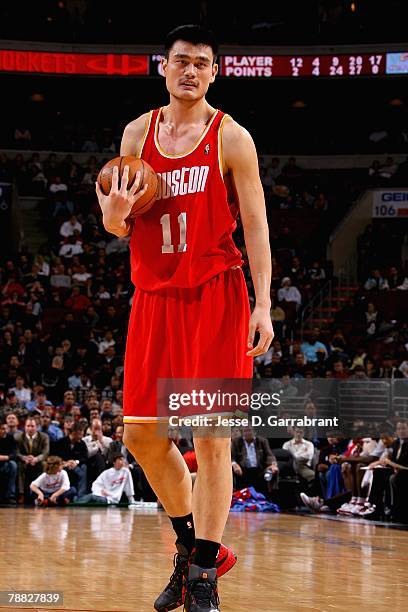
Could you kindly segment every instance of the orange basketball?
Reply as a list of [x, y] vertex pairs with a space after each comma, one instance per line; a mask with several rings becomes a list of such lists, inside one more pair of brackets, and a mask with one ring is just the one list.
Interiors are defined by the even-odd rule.
[[127, 190], [133, 185], [137, 172], [141, 171], [141, 178], [138, 192], [142, 189], [146, 183], [148, 186], [146, 192], [143, 196], [136, 201], [128, 217], [133, 217], [142, 214], [151, 208], [157, 196], [158, 184], [158, 178], [152, 167], [145, 161], [134, 156], [119, 156], [106, 163], [100, 171], [97, 178], [99, 186], [105, 195], [109, 195], [112, 184], [113, 167], [118, 166], [119, 170], [119, 187], [121, 178], [125, 166], [129, 165], [129, 174]]

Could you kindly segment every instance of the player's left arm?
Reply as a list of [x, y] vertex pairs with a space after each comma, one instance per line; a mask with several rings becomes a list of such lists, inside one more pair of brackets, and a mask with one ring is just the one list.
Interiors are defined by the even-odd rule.
[[[269, 348], [274, 335], [270, 312], [271, 305], [270, 294], [271, 274], [272, 270], [268, 228], [263, 188], [260, 179], [257, 153], [251, 136], [245, 129], [232, 120], [227, 120], [224, 126], [222, 136], [222, 145], [224, 169], [231, 177], [238, 201], [244, 231], [245, 241], [256, 298], [256, 304], [250, 319], [249, 326], [248, 344], [249, 350], [247, 355], [256, 356], [265, 353]], [[259, 343], [253, 348], [254, 337], [257, 330], [260, 334]]]

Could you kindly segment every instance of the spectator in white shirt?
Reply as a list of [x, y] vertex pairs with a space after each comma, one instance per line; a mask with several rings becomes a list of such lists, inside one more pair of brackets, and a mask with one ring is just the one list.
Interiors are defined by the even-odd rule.
[[96, 292], [95, 297], [101, 300], [109, 300], [111, 299], [111, 295], [109, 291], [106, 289], [105, 285], [101, 284], [99, 287], [99, 290]]
[[88, 456], [92, 457], [99, 452], [103, 454], [103, 455], [107, 455], [108, 450], [112, 440], [111, 438], [102, 435], [102, 424], [100, 419], [94, 419], [91, 424], [91, 434], [87, 435], [83, 439], [88, 449]]
[[368, 291], [369, 290], [389, 290], [389, 285], [387, 279], [383, 278], [379, 269], [373, 269], [371, 273], [367, 280], [364, 284], [364, 289]]
[[38, 267], [38, 275], [48, 277], [50, 273], [50, 267], [48, 263], [47, 263], [42, 255], [37, 255], [35, 259], [35, 263]]
[[315, 473], [312, 467], [312, 463], [314, 455], [314, 446], [312, 442], [308, 441], [303, 438], [304, 433], [303, 429], [296, 427], [293, 431], [294, 435], [293, 439], [288, 441], [283, 444], [283, 449], [288, 450], [293, 455], [295, 462], [295, 469], [299, 476], [308, 481], [309, 483], [313, 481], [315, 477]]
[[35, 504], [41, 506], [46, 506], [67, 505], [73, 499], [76, 494], [76, 489], [70, 486], [70, 482], [67, 472], [63, 468], [63, 462], [61, 458], [57, 456], [49, 456], [46, 462], [45, 471], [37, 478], [31, 482], [30, 487], [32, 494], [35, 498]]
[[108, 330], [105, 333], [103, 340], [100, 342], [98, 346], [99, 346], [98, 350], [99, 354], [105, 354], [106, 350], [111, 346], [115, 347], [115, 340], [113, 339], [113, 335], [112, 331]]
[[15, 387], [11, 388], [10, 391], [14, 391], [15, 394], [18, 399], [19, 403], [23, 406], [31, 400], [32, 392], [31, 388], [25, 386], [25, 380], [23, 376], [17, 374], [16, 378], [16, 382]]
[[87, 269], [85, 265], [81, 264], [78, 271], [72, 275], [73, 280], [75, 280], [76, 284], [78, 284], [85, 285], [90, 278], [93, 277], [91, 273], [87, 271]]
[[65, 258], [70, 259], [76, 255], [79, 255], [83, 253], [82, 242], [75, 240], [74, 236], [70, 237], [71, 238], [66, 238], [64, 244], [60, 247], [59, 254], [60, 256]]
[[93, 482], [106, 467], [106, 462], [107, 456], [112, 439], [113, 438], [103, 435], [101, 419], [93, 419], [91, 422], [91, 433], [83, 438], [88, 450], [88, 479], [89, 483]]
[[74, 230], [77, 230], [80, 234], [82, 231], [82, 226], [75, 215], [72, 215], [69, 220], [61, 224], [60, 231], [60, 235], [66, 238], [74, 235]]
[[67, 192], [68, 188], [66, 184], [62, 182], [61, 177], [59, 176], [55, 176], [55, 177], [51, 182], [49, 186], [49, 191], [53, 194], [55, 194], [62, 191], [63, 192]]
[[296, 286], [292, 286], [290, 277], [284, 277], [281, 283], [282, 287], [278, 291], [278, 300], [281, 301], [294, 302], [296, 305], [296, 309], [300, 308], [302, 301], [302, 296]]
[[78, 503], [88, 503], [119, 504], [123, 494], [125, 494], [130, 505], [135, 504], [134, 495], [134, 487], [130, 469], [124, 466], [125, 460], [122, 454], [118, 453], [112, 456], [113, 467], [103, 471], [92, 484], [92, 494], [86, 495], [77, 500]]

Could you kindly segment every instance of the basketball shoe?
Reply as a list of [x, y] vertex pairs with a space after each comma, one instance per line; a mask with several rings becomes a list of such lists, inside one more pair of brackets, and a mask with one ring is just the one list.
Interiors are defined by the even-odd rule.
[[194, 564], [190, 564], [186, 585], [186, 592], [184, 606], [184, 612], [219, 612], [219, 601], [217, 585], [217, 568], [209, 569], [202, 568]]
[[[189, 563], [190, 560], [187, 549], [180, 543], [176, 543], [177, 552], [174, 557], [174, 571], [166, 587], [156, 600], [153, 607], [159, 612], [169, 612], [184, 604], [184, 597], [185, 583], [187, 579]], [[216, 562], [216, 574], [218, 578], [222, 576], [230, 570], [237, 563], [237, 555], [229, 548], [221, 543]]]
[[320, 512], [324, 504], [324, 503], [320, 497], [312, 497], [301, 491], [300, 496], [301, 498], [303, 503], [313, 511], [316, 512]]

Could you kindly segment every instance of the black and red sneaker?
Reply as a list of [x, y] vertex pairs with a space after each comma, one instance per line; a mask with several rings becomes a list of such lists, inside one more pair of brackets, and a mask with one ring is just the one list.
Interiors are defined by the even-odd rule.
[[[174, 558], [174, 563], [175, 569], [167, 585], [161, 594], [154, 603], [154, 608], [159, 612], [168, 612], [175, 609], [184, 603], [189, 561], [187, 549], [177, 542], [176, 546], [178, 551]], [[233, 552], [231, 548], [221, 544], [216, 561], [216, 574], [218, 579], [233, 568], [237, 561], [237, 555]], [[194, 556], [194, 549], [190, 557]]]
[[233, 568], [237, 561], [237, 556], [232, 550], [232, 549], [222, 544], [221, 543], [219, 550], [216, 561], [217, 577], [219, 578], [221, 577]]
[[217, 585], [217, 571], [215, 567], [210, 569], [202, 568], [194, 564], [190, 564], [188, 576], [186, 583], [186, 592], [184, 604], [184, 612], [219, 612], [219, 599]]
[[168, 612], [177, 608], [183, 604], [183, 585], [188, 573], [189, 554], [187, 549], [181, 543], [176, 543], [177, 552], [174, 557], [174, 571], [166, 587], [156, 600], [153, 607], [159, 612]]

